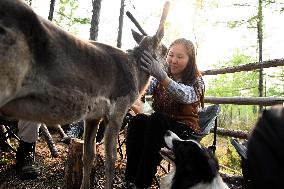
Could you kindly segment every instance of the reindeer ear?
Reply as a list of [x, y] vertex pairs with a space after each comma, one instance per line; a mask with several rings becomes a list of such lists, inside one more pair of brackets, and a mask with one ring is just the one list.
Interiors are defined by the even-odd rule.
[[131, 28], [132, 35], [134, 39], [137, 43], [138, 44], [141, 42], [144, 37], [144, 35], [142, 35], [132, 29]]
[[158, 46], [158, 45], [161, 41], [164, 35], [164, 26], [160, 27], [159, 27], [155, 35], [155, 42], [154, 46]]

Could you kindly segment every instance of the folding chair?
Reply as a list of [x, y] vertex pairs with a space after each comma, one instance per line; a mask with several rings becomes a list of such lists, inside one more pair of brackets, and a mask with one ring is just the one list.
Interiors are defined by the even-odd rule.
[[9, 139], [13, 138], [18, 141], [20, 141], [20, 140], [17, 135], [18, 129], [18, 121], [6, 118], [7, 117], [1, 116], [0, 117], [0, 123], [2, 132], [0, 134], [0, 146], [3, 148], [13, 150], [11, 151], [16, 152], [16, 148], [10, 145]]
[[212, 145], [207, 148], [210, 148], [214, 154], [216, 150], [217, 136], [217, 117], [219, 116], [220, 112], [220, 105], [216, 104], [215, 104], [203, 108], [203, 109], [199, 111], [199, 123], [202, 132], [197, 134], [198, 133], [193, 133], [192, 135], [197, 139], [195, 140], [201, 141], [202, 138], [210, 133], [210, 132], [213, 127], [213, 140]]
[[249, 179], [248, 167], [247, 158], [247, 143], [248, 141], [246, 140], [242, 143], [239, 142], [236, 138], [232, 138], [230, 141], [231, 143], [234, 147], [241, 158], [241, 165], [243, 177], [247, 180]]

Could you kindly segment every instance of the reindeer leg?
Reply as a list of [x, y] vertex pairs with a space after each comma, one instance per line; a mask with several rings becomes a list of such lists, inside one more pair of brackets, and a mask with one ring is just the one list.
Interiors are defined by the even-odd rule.
[[80, 189], [89, 189], [90, 187], [90, 175], [96, 150], [95, 149], [96, 145], [93, 143], [95, 143], [95, 139], [96, 133], [98, 129], [98, 125], [100, 121], [101, 120], [93, 119], [95, 120], [90, 120], [86, 121], [85, 125], [84, 136], [84, 141], [83, 156], [82, 161], [83, 159], [83, 174], [82, 183]]
[[116, 150], [117, 140], [121, 125], [121, 122], [122, 118], [120, 119], [114, 116], [110, 118], [109, 123], [106, 128], [104, 138], [105, 136], [105, 154], [106, 158], [105, 169], [106, 178], [105, 189], [112, 189], [114, 173], [114, 170], [116, 158]]

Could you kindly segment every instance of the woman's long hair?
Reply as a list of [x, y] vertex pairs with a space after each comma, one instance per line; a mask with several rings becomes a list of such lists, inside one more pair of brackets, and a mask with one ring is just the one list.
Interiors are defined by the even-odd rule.
[[180, 81], [184, 84], [194, 85], [195, 82], [197, 77], [201, 76], [200, 72], [199, 72], [197, 67], [195, 53], [195, 49], [194, 45], [191, 41], [184, 38], [179, 38], [172, 42], [168, 49], [168, 53], [172, 45], [180, 44], [184, 46], [187, 52], [187, 54], [189, 57], [188, 63], [185, 69], [182, 74], [182, 81]]
[[[187, 54], [189, 57], [188, 63], [182, 74], [182, 81], [180, 81], [184, 84], [193, 86], [196, 93], [199, 97], [200, 101], [200, 104], [203, 109], [204, 105], [204, 88], [202, 91], [200, 84], [197, 80], [198, 77], [201, 77], [201, 73], [199, 71], [197, 67], [196, 61], [195, 50], [194, 44], [191, 41], [184, 38], [179, 38], [172, 42], [168, 49], [168, 54], [171, 47], [172, 46], [178, 44], [180, 44], [184, 46], [187, 52]], [[170, 71], [169, 69], [169, 73], [171, 74]]]

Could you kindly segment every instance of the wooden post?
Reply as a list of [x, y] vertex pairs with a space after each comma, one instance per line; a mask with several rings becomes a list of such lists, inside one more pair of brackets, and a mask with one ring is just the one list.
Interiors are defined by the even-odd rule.
[[76, 189], [80, 188], [83, 174], [83, 164], [82, 160], [83, 150], [83, 140], [77, 139], [71, 139], [71, 142], [70, 142], [68, 155], [65, 166], [64, 181], [62, 189]]

